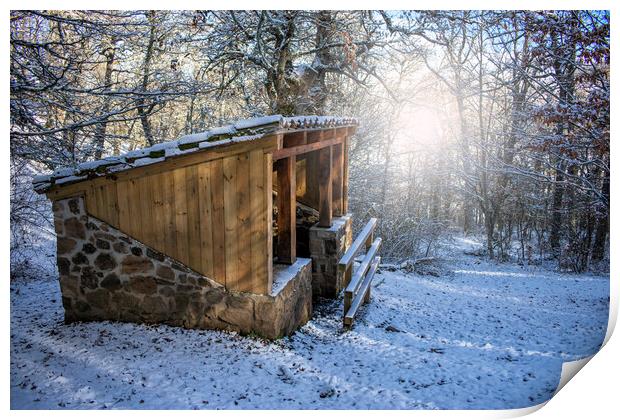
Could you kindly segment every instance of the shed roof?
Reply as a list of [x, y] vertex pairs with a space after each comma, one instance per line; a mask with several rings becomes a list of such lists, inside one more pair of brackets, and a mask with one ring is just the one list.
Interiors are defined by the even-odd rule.
[[40, 193], [44, 193], [54, 186], [61, 186], [107, 175], [113, 173], [162, 162], [171, 157], [193, 153], [218, 146], [256, 140], [274, 133], [306, 129], [319, 129], [351, 126], [358, 125], [357, 120], [353, 118], [332, 116], [306, 116], [284, 117], [280, 115], [272, 115], [263, 117], [240, 120], [225, 126], [214, 128], [207, 131], [183, 136], [178, 139], [131, 151], [121, 155], [108, 157], [100, 160], [85, 162], [73, 167], [62, 167], [49, 174], [39, 175], [33, 178], [33, 188]]

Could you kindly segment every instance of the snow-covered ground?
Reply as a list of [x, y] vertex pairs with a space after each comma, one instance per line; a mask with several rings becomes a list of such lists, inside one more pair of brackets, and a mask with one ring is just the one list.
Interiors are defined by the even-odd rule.
[[290, 338], [271, 342], [230, 333], [104, 322], [64, 325], [58, 281], [35, 280], [11, 284], [11, 408], [146, 408], [209, 409], [220, 408], [389, 409], [518, 408], [538, 404], [550, 398], [558, 383], [562, 362], [582, 358], [597, 351], [606, 333], [609, 301], [609, 276], [559, 274], [550, 270], [506, 264], [492, 264], [476, 257], [463, 255], [463, 248], [476, 244], [461, 239], [443, 264], [448, 274], [437, 277], [383, 271], [374, 278], [371, 304], [364, 307], [352, 331], [341, 330], [342, 301], [317, 304], [314, 319]]

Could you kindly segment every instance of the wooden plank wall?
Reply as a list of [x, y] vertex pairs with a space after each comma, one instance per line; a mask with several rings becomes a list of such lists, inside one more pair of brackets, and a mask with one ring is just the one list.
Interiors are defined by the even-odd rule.
[[271, 209], [272, 163], [271, 154], [258, 149], [193, 165], [128, 179], [110, 180], [104, 183], [92, 183], [84, 192], [88, 212], [149, 246], [176, 259], [196, 271], [226, 286], [229, 290], [268, 294], [272, 286]]

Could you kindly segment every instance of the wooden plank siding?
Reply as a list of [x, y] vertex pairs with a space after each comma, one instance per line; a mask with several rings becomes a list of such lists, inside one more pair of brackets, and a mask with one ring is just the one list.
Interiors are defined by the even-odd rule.
[[185, 168], [187, 207], [187, 230], [188, 232], [187, 239], [189, 267], [202, 267], [200, 212], [198, 164], [190, 167]]
[[236, 233], [235, 240], [237, 248], [237, 258], [236, 265], [237, 283], [235, 289], [242, 291], [252, 291], [251, 243], [250, 202], [250, 166], [249, 153], [237, 154], [236, 181], [235, 185], [237, 212]]
[[216, 160], [210, 163], [210, 171], [211, 177], [210, 181], [211, 191], [212, 220], [213, 250], [213, 261], [214, 279], [218, 281], [222, 284], [225, 284], [226, 272], [225, 234], [224, 207], [224, 195], [223, 160]]
[[174, 229], [176, 236], [176, 256], [180, 261], [189, 265], [188, 232], [188, 219], [187, 215], [188, 199], [185, 172], [186, 168], [183, 168], [172, 171], [173, 183], [174, 187], [172, 200], [174, 201], [175, 210], [174, 215]]
[[[129, 189], [128, 185], [130, 181], [129, 180], [125, 180], [117, 183], [117, 202], [119, 210], [118, 212], [119, 216], [119, 225], [116, 227], [120, 230], [128, 234], [131, 234], [130, 219], [129, 201], [130, 201]], [[94, 214], [91, 209], [87, 207], [87, 212]], [[103, 221], [110, 223], [110, 221], [102, 218]]]
[[164, 241], [162, 245], [162, 251], [173, 258], [179, 259], [177, 255], [176, 232], [175, 188], [174, 181], [174, 177], [172, 173], [163, 173], [159, 176], [162, 183], [163, 205], [163, 211], [164, 219], [162, 227], [164, 231]]
[[198, 221], [199, 219], [200, 248], [200, 261], [201, 273], [210, 278], [215, 278], [214, 263], [214, 243], [213, 232], [214, 228], [213, 215], [214, 214], [213, 207], [211, 183], [211, 165], [198, 165], [197, 169], [198, 183], [198, 195], [197, 200], [199, 208]]
[[[251, 236], [250, 240], [251, 256], [252, 283], [250, 289], [265, 294], [270, 292], [272, 280], [268, 264], [265, 264], [265, 260], [271, 261], [271, 240], [267, 239], [271, 236], [271, 218], [266, 216], [271, 213], [271, 159], [266, 162], [265, 155], [260, 151], [252, 151], [250, 155], [250, 212], [249, 216]], [[258, 281], [265, 278], [266, 281]]]
[[154, 233], [153, 240], [154, 238], [155, 243], [153, 247], [161, 251], [165, 251], [164, 246], [166, 239], [166, 219], [165, 210], [164, 187], [163, 189], [164, 181], [164, 174], [156, 174], [150, 177], [151, 183], [153, 204], [152, 213], [152, 218]]
[[239, 242], [237, 238], [237, 217], [238, 207], [236, 199], [236, 177], [237, 157], [228, 157], [223, 159], [223, 172], [224, 184], [223, 195], [225, 212], [224, 216], [225, 238], [225, 269], [226, 273], [225, 284], [228, 289], [236, 290], [238, 277], [236, 272], [237, 264]]
[[105, 195], [104, 193], [104, 202], [99, 205], [107, 208], [107, 211], [105, 212], [105, 216], [112, 226], [118, 226], [119, 222], [119, 216], [117, 200], [117, 187], [115, 183], [104, 184]]
[[145, 241], [145, 235], [142, 234], [141, 225], [141, 192], [138, 183], [139, 181], [137, 177], [128, 181], [127, 185], [129, 198], [128, 200], [129, 222], [129, 234], [137, 238], [141, 238]]
[[136, 177], [98, 179], [83, 183], [80, 193], [84, 195], [87, 211], [91, 215], [106, 222], [154, 249], [168, 255], [198, 272], [224, 285], [230, 290], [266, 294], [271, 293], [272, 277], [272, 202], [272, 152], [259, 147], [253, 150], [239, 149], [240, 153], [224, 155], [208, 161], [181, 167], [172, 167], [166, 171], [152, 170]]

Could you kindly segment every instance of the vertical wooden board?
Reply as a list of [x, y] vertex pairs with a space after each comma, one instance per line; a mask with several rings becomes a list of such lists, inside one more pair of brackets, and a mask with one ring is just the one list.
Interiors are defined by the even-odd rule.
[[225, 248], [226, 288], [230, 290], [237, 290], [237, 278], [238, 252], [239, 240], [237, 236], [237, 209], [236, 178], [237, 156], [227, 157], [223, 159], [223, 192], [224, 204]]
[[140, 216], [139, 219], [141, 236], [137, 238], [142, 242], [151, 247], [155, 247], [155, 231], [157, 228], [153, 222], [152, 176], [145, 176], [136, 179], [136, 187], [140, 190], [139, 211]]
[[187, 190], [186, 194], [187, 200], [187, 215], [188, 237], [188, 253], [189, 267], [198, 272], [202, 273], [201, 250], [200, 223], [200, 212], [198, 176], [198, 165], [193, 165], [185, 168], [186, 186]]
[[130, 214], [129, 202], [131, 198], [129, 194], [130, 190], [129, 186], [130, 180], [117, 181], [117, 199], [118, 203], [119, 225], [119, 230], [125, 233], [130, 234], [131, 227]]
[[271, 293], [273, 281], [273, 189], [273, 156], [271, 152], [264, 155], [264, 175], [265, 179], [264, 184], [265, 185], [264, 198], [266, 202], [266, 211], [264, 215], [266, 226], [266, 245], [267, 280], [266, 293]]
[[91, 183], [85, 192], [85, 198], [86, 212], [91, 215], [98, 218], [98, 205], [97, 201], [95, 188], [93, 184]]
[[343, 180], [342, 203], [342, 211], [345, 215], [348, 211], [348, 186], [349, 170], [348, 166], [349, 156], [349, 138], [345, 137], [343, 141]]
[[295, 262], [296, 258], [296, 200], [295, 193], [296, 189], [295, 185], [296, 181], [295, 175], [294, 156], [278, 160], [275, 165], [277, 169], [278, 187], [279, 187], [277, 199], [278, 211], [278, 234], [277, 253], [278, 261], [282, 263], [291, 264]]
[[236, 182], [237, 212], [237, 239], [238, 243], [237, 262], [237, 291], [254, 292], [253, 288], [251, 250], [251, 205], [250, 200], [251, 196], [250, 189], [250, 153], [242, 153], [237, 155]]
[[266, 214], [267, 206], [265, 176], [266, 168], [264, 154], [261, 150], [250, 152], [250, 214], [251, 248], [251, 260], [252, 292], [260, 294], [269, 294], [267, 270], [268, 266], [266, 245], [267, 221]]
[[166, 251], [165, 232], [167, 228], [165, 223], [164, 206], [164, 196], [165, 182], [163, 174], [155, 174], [150, 176], [150, 182], [152, 190], [151, 196], [153, 201], [152, 213], [152, 217], [154, 232], [153, 240], [155, 249], [162, 251]]
[[198, 165], [197, 169], [198, 181], [198, 195], [199, 211], [200, 245], [201, 273], [207, 277], [215, 280], [214, 268], [213, 223], [211, 180], [211, 165], [209, 162]]
[[217, 159], [209, 163], [210, 169], [211, 202], [212, 218], [213, 257], [213, 279], [224, 285], [226, 284], [226, 229], [224, 211], [224, 180], [223, 159]]
[[343, 168], [343, 144], [337, 144], [332, 147], [332, 184], [333, 206], [333, 216], [342, 216], [343, 214], [342, 196]]
[[189, 265], [188, 236], [188, 206], [187, 189], [185, 172], [185, 168], [181, 168], [173, 171], [174, 187], [175, 221], [177, 259], [184, 264]]
[[327, 147], [319, 150], [319, 171], [318, 175], [319, 193], [319, 226], [324, 227], [331, 227], [332, 217], [332, 166], [331, 162], [332, 158], [331, 147]]
[[175, 213], [176, 205], [176, 201], [174, 177], [172, 171], [171, 171], [161, 173], [160, 177], [163, 182], [163, 206], [164, 224], [165, 228], [164, 233], [164, 237], [165, 245], [164, 250], [166, 254], [178, 260], [177, 246], [176, 217]]
[[96, 211], [94, 216], [101, 220], [105, 221], [106, 223], [110, 223], [107, 216], [107, 212], [106, 199], [104, 195], [103, 187], [102, 185], [98, 185], [90, 189], [90, 190], [94, 192], [96, 203]]
[[141, 230], [141, 204], [140, 206], [141, 198], [141, 194], [140, 187], [136, 178], [128, 180], [128, 204], [130, 221], [129, 222], [129, 234], [135, 238], [142, 241], [143, 236]]
[[118, 208], [117, 199], [117, 190], [116, 182], [110, 182], [105, 184], [104, 193], [105, 204], [107, 209], [107, 213], [108, 223], [117, 229], [119, 226]]

